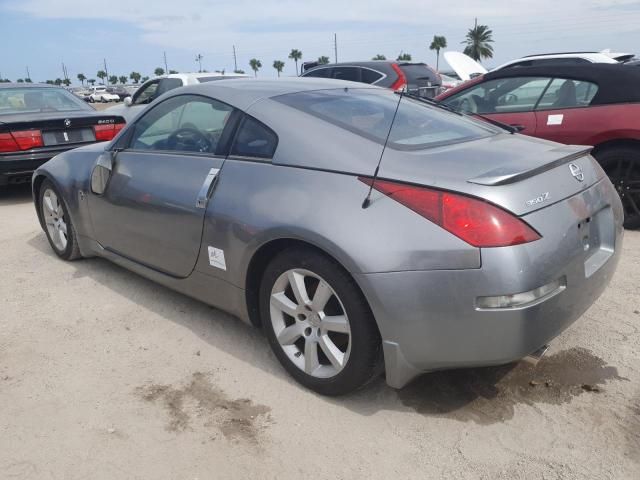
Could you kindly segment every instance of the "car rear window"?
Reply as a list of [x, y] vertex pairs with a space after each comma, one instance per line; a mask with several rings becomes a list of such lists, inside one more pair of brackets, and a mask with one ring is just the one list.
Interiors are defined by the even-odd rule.
[[60, 112], [83, 111], [92, 111], [93, 109], [84, 102], [71, 93], [61, 88], [15, 87], [17, 88], [4, 88], [0, 89], [0, 115], [5, 115], [25, 113]]
[[421, 83], [427, 81], [431, 82], [432, 85], [441, 85], [441, 80], [437, 74], [425, 64], [404, 64], [400, 63], [398, 65], [407, 78], [407, 80], [410, 84]]
[[[275, 100], [314, 116], [342, 128], [382, 144], [389, 134], [389, 147], [401, 150], [415, 150], [473, 140], [497, 134], [494, 128], [469, 118], [443, 110], [403, 96], [399, 104], [400, 96], [386, 91], [356, 89], [326, 90], [294, 93], [275, 97]], [[393, 127], [389, 132], [396, 108], [397, 112]]]

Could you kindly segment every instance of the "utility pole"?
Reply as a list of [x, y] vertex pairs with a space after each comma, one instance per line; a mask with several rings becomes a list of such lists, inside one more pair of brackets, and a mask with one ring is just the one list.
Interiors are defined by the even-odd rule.
[[199, 54], [197, 54], [196, 58], [195, 56], [195, 61], [198, 62], [199, 66], [199, 71], [201, 74], [202, 70], [202, 66], [201, 62], [203, 58], [203, 55]]
[[108, 83], [109, 75], [107, 67], [106, 60], [106, 59], [103, 58], [104, 68], [104, 70], [106, 74], [106, 80]]
[[65, 62], [62, 62], [62, 66], [63, 76], [66, 81], [68, 79], [68, 75], [66, 67], [64, 63]]
[[338, 61], [338, 56], [337, 39], [337, 35], [338, 34], [334, 33], [334, 46], [335, 58], [335, 62], [333, 63], [337, 63]]
[[163, 54], [164, 58], [165, 72], [167, 74], [169, 74], [169, 71], [167, 63], [166, 51], [164, 51]]
[[27, 78], [31, 79], [29, 78], [31, 78], [30, 75], [29, 68], [27, 65], [26, 68]]
[[233, 49], [234, 65], [234, 73], [238, 70], [237, 65], [237, 61], [235, 45], [233, 45]]

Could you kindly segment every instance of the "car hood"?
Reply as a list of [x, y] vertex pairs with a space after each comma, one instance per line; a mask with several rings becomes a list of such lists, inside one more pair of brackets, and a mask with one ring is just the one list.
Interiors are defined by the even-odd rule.
[[488, 72], [488, 70], [471, 58], [463, 53], [455, 51], [449, 51], [444, 53], [444, 58], [450, 66], [463, 81], [469, 80], [475, 76], [484, 74]]

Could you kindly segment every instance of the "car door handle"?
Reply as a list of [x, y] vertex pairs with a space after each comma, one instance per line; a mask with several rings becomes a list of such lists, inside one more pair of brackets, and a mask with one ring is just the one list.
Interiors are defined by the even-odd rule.
[[216, 179], [220, 169], [216, 168], [211, 168], [205, 179], [201, 188], [198, 194], [196, 202], [196, 208], [206, 208], [206, 206], [212, 184]]

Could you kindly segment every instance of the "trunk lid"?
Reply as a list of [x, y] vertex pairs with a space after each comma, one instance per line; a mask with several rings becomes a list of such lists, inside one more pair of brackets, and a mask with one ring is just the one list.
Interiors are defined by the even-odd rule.
[[463, 53], [455, 51], [449, 51], [444, 53], [444, 57], [446, 61], [455, 72], [459, 76], [461, 80], [465, 81], [469, 80], [475, 76], [481, 75], [487, 73], [487, 69], [471, 58]]
[[91, 112], [64, 112], [53, 117], [51, 112], [14, 114], [0, 116], [0, 133], [39, 130], [42, 138], [42, 146], [31, 148], [35, 151], [53, 146], [80, 144], [96, 141], [95, 127], [101, 125], [125, 124], [124, 118], [117, 115], [105, 114], [98, 114]]
[[402, 151], [386, 148], [379, 172], [380, 178], [422, 185], [466, 194], [484, 199], [518, 215], [522, 216], [570, 197], [592, 186], [606, 175], [590, 155], [590, 147], [578, 146], [567, 146], [520, 135], [502, 134], [491, 137], [442, 147], [416, 151]]

